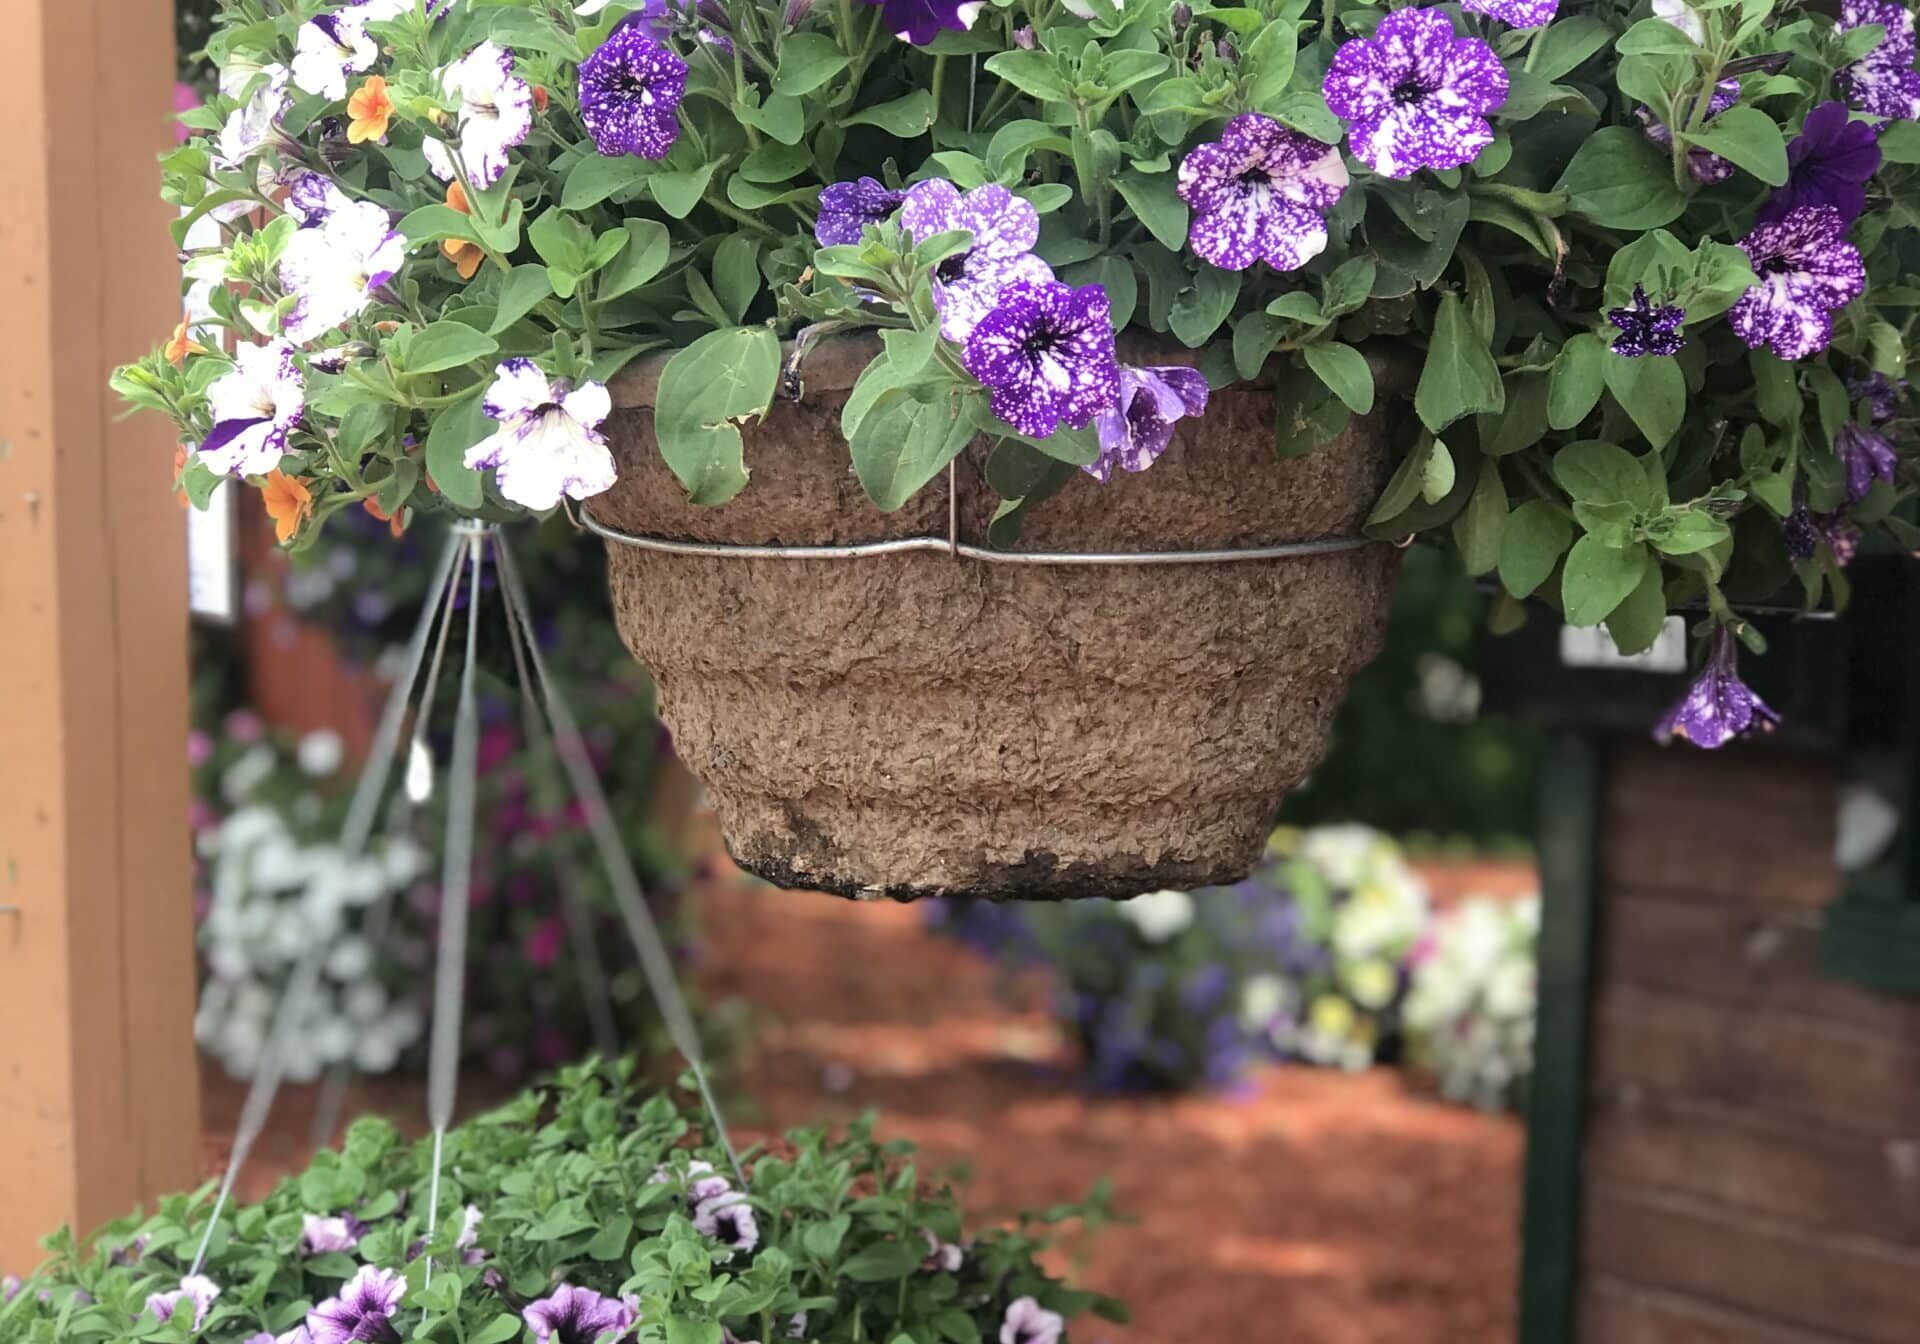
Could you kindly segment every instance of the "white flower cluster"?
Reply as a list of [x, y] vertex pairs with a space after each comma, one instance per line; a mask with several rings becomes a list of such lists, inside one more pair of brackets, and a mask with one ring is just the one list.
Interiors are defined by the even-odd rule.
[[1435, 1075], [1441, 1093], [1449, 1099], [1494, 1109], [1514, 1103], [1531, 1070], [1536, 1010], [1536, 947], [1540, 915], [1538, 896], [1517, 902], [1478, 897], [1467, 900], [1439, 922], [1430, 953], [1416, 965], [1404, 1016], [1415, 1058]]
[[[261, 743], [230, 765], [220, 780], [221, 795], [234, 810], [199, 839], [210, 902], [200, 932], [208, 972], [196, 1013], [196, 1037], [233, 1075], [251, 1076], [268, 1041], [285, 984], [298, 961], [317, 945], [328, 948], [321, 987], [290, 1037], [287, 1077], [310, 1081], [332, 1064], [347, 1061], [368, 1074], [389, 1071], [424, 1031], [423, 1009], [414, 997], [395, 998], [378, 977], [376, 951], [360, 932], [370, 909], [399, 898], [428, 871], [428, 855], [405, 838], [389, 839], [367, 854], [350, 855], [331, 842], [305, 842], [295, 828], [318, 824], [325, 806], [317, 794], [304, 794], [289, 807], [268, 804], [256, 795], [280, 770], [274, 749]], [[302, 771], [315, 777], [330, 773], [340, 765], [341, 745], [332, 733], [314, 733], [300, 742], [297, 755]]]

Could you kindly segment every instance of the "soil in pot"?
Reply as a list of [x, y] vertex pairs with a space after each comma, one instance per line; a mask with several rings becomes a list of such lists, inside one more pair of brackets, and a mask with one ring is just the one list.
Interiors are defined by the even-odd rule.
[[[962, 894], [995, 898], [1116, 897], [1237, 880], [1258, 857], [1279, 803], [1323, 756], [1328, 726], [1353, 674], [1380, 650], [1397, 554], [1387, 545], [1285, 560], [1186, 565], [1007, 566], [924, 552], [837, 560], [680, 556], [611, 543], [612, 592], [622, 637], [655, 677], [678, 754], [710, 787], [731, 852], [744, 867], [780, 885], [864, 898]], [[1247, 383], [1218, 391], [1204, 419], [1183, 421], [1172, 445], [1150, 470], [1099, 483], [1083, 475], [1029, 514], [1020, 545], [1034, 551], [1126, 551], [1234, 548], [1357, 534], [1389, 471], [1383, 411], [1355, 419], [1348, 432], [1304, 458], [1275, 455], [1271, 389]], [[877, 511], [861, 492], [838, 428], [840, 409], [872, 347], [851, 339], [825, 345], [808, 357], [803, 393], [745, 431], [749, 489], [720, 509], [692, 506], [654, 443], [651, 404], [661, 362], [638, 366], [617, 383], [610, 433], [620, 483], [590, 504], [595, 520], [632, 534], [739, 544], [829, 544], [948, 534], [948, 490], [938, 481], [893, 515]], [[996, 500], [984, 481], [984, 444], [955, 462], [960, 537], [981, 546]], [[1139, 364], [1190, 361], [1188, 352], [1155, 351]]]

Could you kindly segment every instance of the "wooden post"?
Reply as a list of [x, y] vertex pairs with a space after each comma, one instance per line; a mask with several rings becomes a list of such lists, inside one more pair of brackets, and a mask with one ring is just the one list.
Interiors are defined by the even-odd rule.
[[192, 1020], [195, 990], [185, 755], [187, 629], [183, 519], [168, 487], [174, 444], [158, 418], [125, 421], [105, 385], [111, 368], [161, 340], [179, 318], [178, 270], [166, 230], [170, 212], [157, 198], [155, 156], [170, 144], [174, 38], [171, 0], [0, 0], [0, 28], [10, 41], [9, 129], [0, 139], [0, 177], [9, 195], [0, 216], [0, 907], [0, 991], [0, 1268], [22, 1272], [38, 1262], [37, 1240], [63, 1223], [91, 1226], [201, 1178]]

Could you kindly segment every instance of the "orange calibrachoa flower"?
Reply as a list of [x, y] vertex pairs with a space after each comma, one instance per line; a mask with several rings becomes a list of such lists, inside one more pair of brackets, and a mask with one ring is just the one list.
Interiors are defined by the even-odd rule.
[[407, 509], [403, 506], [390, 517], [384, 510], [376, 497], [368, 496], [362, 503], [363, 509], [375, 519], [388, 523], [392, 536], [397, 539], [403, 536], [407, 519]]
[[357, 144], [385, 139], [396, 109], [387, 91], [387, 82], [382, 76], [373, 76], [365, 80], [348, 101], [349, 118], [348, 137], [350, 143]]
[[[446, 258], [455, 265], [463, 280], [471, 280], [485, 259], [484, 249], [471, 241], [450, 238], [442, 241], [441, 249]], [[462, 214], [471, 215], [471, 204], [461, 183], [457, 180], [449, 184], [445, 204], [450, 208]]]
[[535, 86], [532, 91], [533, 105], [536, 112], [543, 114], [548, 111], [550, 104], [550, 94], [544, 86]]
[[183, 366], [187, 356], [191, 354], [207, 354], [209, 349], [193, 339], [191, 332], [191, 317], [183, 317], [164, 349], [165, 357], [177, 368]]
[[313, 506], [311, 492], [303, 480], [287, 476], [277, 468], [269, 473], [262, 488], [263, 499], [267, 512], [276, 524], [276, 537], [283, 544], [292, 540], [298, 533], [302, 524], [311, 515]]
[[183, 443], [177, 447], [174, 463], [174, 478], [176, 486], [176, 495], [181, 508], [190, 507], [191, 501], [182, 481], [184, 471], [189, 461], [190, 449]]

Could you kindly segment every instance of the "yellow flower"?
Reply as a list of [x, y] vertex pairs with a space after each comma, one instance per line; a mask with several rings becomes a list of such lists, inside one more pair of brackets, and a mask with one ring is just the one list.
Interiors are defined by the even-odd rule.
[[385, 139], [396, 109], [387, 91], [387, 82], [383, 77], [373, 76], [365, 80], [349, 99], [348, 106], [349, 117], [348, 138], [351, 143], [357, 144]]
[[277, 468], [268, 474], [262, 489], [266, 510], [276, 525], [276, 538], [283, 544], [290, 542], [298, 533], [302, 525], [312, 512], [312, 496], [308, 487], [301, 479], [289, 477]]
[[[471, 280], [485, 259], [484, 249], [471, 241], [450, 238], [442, 241], [441, 250], [448, 260], [454, 264], [463, 280]], [[445, 205], [462, 214], [471, 215], [471, 205], [461, 183], [456, 180], [449, 185]]]
[[191, 330], [191, 318], [183, 317], [164, 349], [165, 358], [177, 368], [183, 366], [188, 354], [208, 354], [207, 348], [192, 338]]
[[1365, 1008], [1378, 1011], [1385, 1008], [1391, 1001], [1398, 987], [1397, 973], [1394, 967], [1384, 960], [1370, 959], [1349, 968], [1347, 972], [1348, 987], [1354, 999]]
[[1314, 1030], [1330, 1038], [1346, 1038], [1354, 1029], [1357, 1019], [1352, 1005], [1344, 999], [1331, 995], [1323, 995], [1315, 1000], [1309, 1009], [1309, 1023]]

